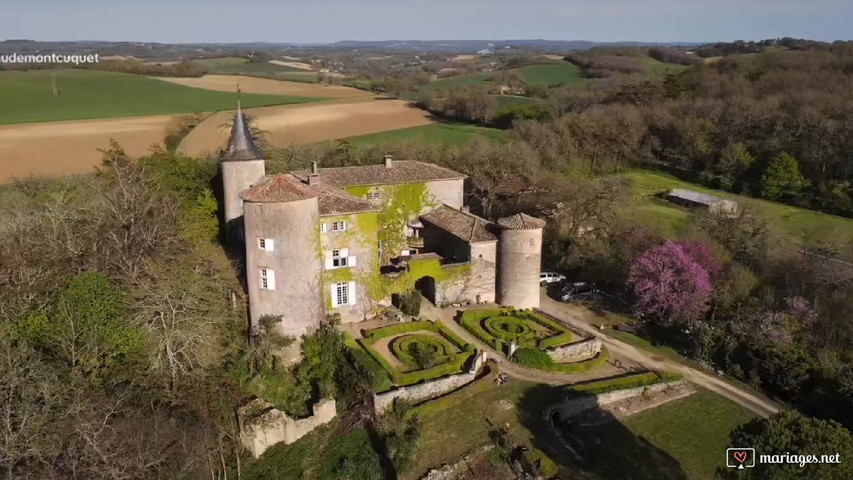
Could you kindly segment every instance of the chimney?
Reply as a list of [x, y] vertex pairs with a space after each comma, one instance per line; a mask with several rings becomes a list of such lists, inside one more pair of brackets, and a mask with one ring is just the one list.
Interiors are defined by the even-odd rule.
[[318, 185], [320, 182], [320, 178], [319, 174], [315, 173], [310, 173], [308, 176], [308, 185]]
[[318, 162], [314, 161], [315, 162], [312, 162], [311, 174], [318, 174], [319, 172]]
[[392, 168], [393, 164], [393, 162], [392, 155], [385, 155], [384, 158], [385, 164], [385, 168]]

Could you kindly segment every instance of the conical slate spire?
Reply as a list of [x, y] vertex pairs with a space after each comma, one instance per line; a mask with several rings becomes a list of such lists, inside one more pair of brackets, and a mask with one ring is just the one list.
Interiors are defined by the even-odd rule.
[[231, 134], [228, 145], [222, 156], [222, 161], [239, 161], [258, 160], [263, 159], [263, 155], [258, 149], [254, 142], [245, 117], [242, 111], [239, 100], [237, 110], [232, 125]]

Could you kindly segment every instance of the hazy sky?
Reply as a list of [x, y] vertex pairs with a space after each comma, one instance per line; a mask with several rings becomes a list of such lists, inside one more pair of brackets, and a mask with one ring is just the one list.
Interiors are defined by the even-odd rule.
[[170, 42], [330, 42], [340, 40], [437, 39], [526, 39], [533, 38], [605, 41], [708, 41], [769, 38], [787, 36], [824, 40], [853, 39], [853, 0], [429, 0], [64, 0], [0, 0], [0, 38], [25, 38], [39, 40], [116, 40]]

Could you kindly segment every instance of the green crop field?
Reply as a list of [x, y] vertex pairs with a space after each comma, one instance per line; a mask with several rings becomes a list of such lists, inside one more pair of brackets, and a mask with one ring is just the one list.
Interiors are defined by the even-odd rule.
[[386, 143], [414, 141], [412, 142], [436, 143], [455, 145], [463, 145], [475, 138], [484, 138], [491, 141], [502, 141], [504, 137], [504, 131], [497, 129], [466, 124], [437, 123], [428, 125], [407, 128], [348, 138], [348, 141], [357, 146], [371, 146]]
[[575, 65], [567, 62], [561, 62], [552, 64], [531, 65], [519, 68], [515, 70], [521, 75], [523, 81], [528, 84], [533, 84], [549, 86], [554, 85], [579, 85], [585, 82], [581, 75], [581, 69]]
[[[0, 124], [118, 117], [148, 115], [190, 113], [233, 109], [235, 105], [235, 94], [182, 86], [157, 79], [136, 75], [90, 70], [39, 70], [23, 72], [0, 72]], [[243, 107], [255, 107], [284, 104], [302, 103], [323, 100], [323, 98], [251, 94], [242, 94], [241, 99]], [[60, 93], [58, 99], [53, 96], [51, 74], [55, 74], [57, 86]]]
[[750, 212], [761, 216], [795, 244], [801, 243], [805, 235], [818, 233], [828, 238], [836, 238], [843, 242], [853, 239], [853, 220], [784, 204], [762, 200], [711, 189], [682, 180], [665, 173], [646, 170], [631, 170], [623, 174], [632, 180], [632, 186], [636, 199], [624, 213], [629, 218], [634, 218], [638, 223], [652, 226], [667, 236], [675, 237], [684, 235], [689, 217], [689, 210], [651, 196], [652, 194], [675, 188], [683, 188], [734, 200]]
[[431, 82], [420, 88], [430, 91], [439, 90], [445, 90], [472, 85], [489, 85], [494, 74], [493, 72], [478, 72], [474, 73], [439, 79]]

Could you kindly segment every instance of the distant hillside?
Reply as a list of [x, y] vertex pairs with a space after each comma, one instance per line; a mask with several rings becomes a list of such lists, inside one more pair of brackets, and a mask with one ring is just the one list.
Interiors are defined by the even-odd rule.
[[0, 53], [32, 53], [48, 51], [61, 51], [66, 53], [90, 52], [95, 51], [104, 54], [117, 54], [132, 55], [144, 58], [174, 57], [179, 55], [194, 56], [212, 56], [235, 50], [256, 51], [274, 51], [284, 49], [345, 49], [390, 50], [425, 52], [473, 53], [482, 50], [497, 50], [508, 46], [516, 48], [522, 47], [557, 52], [565, 52], [610, 46], [697, 46], [705, 43], [603, 42], [532, 39], [526, 40], [442, 40], [428, 41], [418, 40], [344, 41], [322, 44], [279, 43], [257, 42], [235, 43], [202, 43], [168, 44], [152, 42], [86, 41], [45, 42], [22, 39], [0, 41]]

